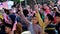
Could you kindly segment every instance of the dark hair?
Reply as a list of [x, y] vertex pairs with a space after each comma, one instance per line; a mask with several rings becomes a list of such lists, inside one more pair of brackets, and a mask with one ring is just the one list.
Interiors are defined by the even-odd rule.
[[42, 8], [43, 11], [47, 10], [43, 8]]
[[29, 16], [27, 14], [29, 13], [27, 9], [25, 9], [24, 8], [23, 13], [25, 16], [25, 17]]
[[56, 12], [55, 15], [56, 16], [60, 17], [60, 13]]
[[[36, 17], [35, 14], [31, 17], [33, 18]], [[36, 23], [39, 24], [39, 22]]]
[[9, 10], [4, 8], [3, 8], [6, 14], [9, 14]]
[[47, 14], [48, 19], [52, 21], [51, 22], [54, 20], [53, 16], [49, 14]]
[[31, 17], [36, 17], [35, 14]]
[[13, 28], [11, 24], [5, 23], [4, 23], [6, 28], [7, 27], [9, 27], [12, 31], [12, 27]]
[[53, 8], [52, 11], [56, 11], [56, 8]]

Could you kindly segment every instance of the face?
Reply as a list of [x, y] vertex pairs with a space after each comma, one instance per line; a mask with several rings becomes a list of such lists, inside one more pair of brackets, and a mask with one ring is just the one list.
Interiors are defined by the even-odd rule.
[[51, 6], [54, 7], [54, 3], [51, 3]]
[[40, 13], [43, 14], [44, 13], [43, 9], [40, 9]]
[[5, 32], [7, 33], [11, 32], [11, 28], [7, 27], [5, 27]]
[[38, 7], [41, 8], [42, 8], [42, 5], [38, 4]]
[[31, 10], [29, 4], [27, 7], [28, 12], [29, 11]]
[[56, 16], [56, 19], [57, 23], [60, 22], [60, 17]]
[[32, 20], [33, 24], [37, 24], [38, 20], [37, 21], [37, 17], [33, 17]]
[[44, 20], [44, 22], [48, 23], [48, 17], [46, 16]]
[[44, 20], [45, 23], [47, 24], [51, 23], [50, 22], [47, 16], [46, 16]]
[[48, 4], [44, 4], [43, 6], [45, 10], [47, 6], [47, 5]]

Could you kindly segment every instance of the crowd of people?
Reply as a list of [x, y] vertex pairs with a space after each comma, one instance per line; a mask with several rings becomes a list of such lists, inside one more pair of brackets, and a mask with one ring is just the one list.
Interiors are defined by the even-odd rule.
[[25, 7], [21, 6], [21, 5], [20, 3], [17, 7], [16, 5], [18, 4], [16, 4], [12, 6], [11, 5], [11, 9], [6, 9], [4, 8], [0, 9], [0, 34], [60, 34], [60, 3], [57, 2], [56, 4], [51, 1], [50, 0], [49, 5], [47, 3], [41, 4], [36, 4], [34, 5], [34, 9], [31, 9], [33, 8], [28, 5]]

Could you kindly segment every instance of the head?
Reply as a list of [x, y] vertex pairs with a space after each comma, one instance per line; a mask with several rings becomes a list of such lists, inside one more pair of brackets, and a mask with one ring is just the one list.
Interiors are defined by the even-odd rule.
[[43, 4], [43, 8], [46, 9], [47, 8], [47, 4], [45, 4], [47, 3]]
[[29, 5], [28, 4], [26, 8], [30, 13], [31, 9]]
[[38, 22], [38, 20], [36, 16], [33, 16], [31, 21], [32, 21], [33, 24], [37, 24]]
[[35, 4], [34, 6], [34, 10], [37, 10], [38, 8], [38, 4]]
[[42, 9], [40, 9], [40, 13], [43, 14], [44, 12], [44, 10]]
[[49, 2], [52, 7], [54, 7], [54, 3], [51, 1]]
[[60, 0], [56, 3], [59, 5], [60, 5]]
[[57, 12], [55, 15], [57, 23], [60, 22], [60, 13]]
[[38, 8], [42, 8], [42, 5], [40, 4], [38, 4]]
[[27, 17], [29, 13], [27, 9], [25, 9], [24, 8], [23, 13], [25, 16], [26, 17]]
[[12, 25], [15, 21], [16, 15], [14, 14], [10, 14], [8, 20], [9, 18], [10, 23], [12, 23]]
[[11, 8], [13, 9], [10, 9], [9, 13], [11, 14], [16, 13], [16, 8]]
[[52, 16], [49, 14], [48, 13], [44, 20], [44, 22], [50, 24], [48, 23], [52, 23], [54, 19], [53, 16]]
[[5, 23], [5, 32], [8, 34], [10, 33], [12, 29], [12, 25], [7, 23]]
[[5, 13], [8, 15], [9, 14], [9, 10], [4, 8]]

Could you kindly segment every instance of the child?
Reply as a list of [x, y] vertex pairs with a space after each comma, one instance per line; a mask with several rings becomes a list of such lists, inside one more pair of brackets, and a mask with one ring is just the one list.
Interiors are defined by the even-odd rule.
[[5, 23], [5, 30], [6, 34], [13, 34], [12, 30], [11, 32], [12, 28], [12, 25], [7, 23]]

